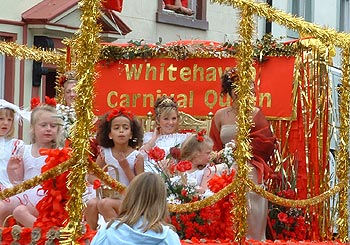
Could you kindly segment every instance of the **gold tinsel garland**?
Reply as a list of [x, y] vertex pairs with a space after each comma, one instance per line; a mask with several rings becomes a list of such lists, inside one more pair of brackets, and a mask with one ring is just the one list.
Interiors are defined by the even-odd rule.
[[67, 185], [71, 197], [67, 204], [67, 208], [69, 215], [69, 222], [61, 231], [60, 243], [65, 244], [75, 244], [82, 232], [82, 224], [81, 226], [83, 205], [82, 196], [85, 191], [85, 178], [87, 171], [87, 161], [90, 150], [90, 145], [89, 138], [93, 128], [93, 101], [94, 95], [95, 65], [99, 58], [100, 52], [99, 35], [101, 28], [97, 22], [100, 15], [100, 2], [95, 0], [81, 0], [79, 4], [82, 12], [81, 19], [80, 31], [73, 43], [72, 50], [76, 50], [76, 67], [79, 80], [76, 86], [77, 96], [75, 100], [75, 112], [78, 119], [74, 124], [72, 130], [71, 143], [73, 150], [73, 154], [72, 159], [74, 163], [71, 173], [68, 176], [68, 181]]
[[125, 190], [126, 186], [112, 178], [111, 176], [107, 174], [102, 170], [100, 166], [93, 162], [89, 162], [88, 166], [89, 172], [90, 172], [95, 175], [95, 176], [101, 180], [108, 186], [114, 189], [119, 192], [121, 192]]
[[[341, 97], [339, 108], [340, 124], [339, 135], [340, 139], [339, 148], [336, 159], [337, 159], [337, 163], [336, 174], [340, 182], [348, 181], [349, 167], [348, 168], [349, 156], [348, 148], [349, 144], [349, 120], [350, 93], [349, 74], [350, 42], [347, 43], [347, 48], [343, 49], [342, 56], [342, 72], [343, 70], [342, 85], [339, 89], [340, 99]], [[338, 219], [337, 221], [339, 236], [342, 242], [348, 242], [348, 190], [344, 189], [339, 195]]]
[[42, 61], [46, 63], [60, 65], [64, 62], [65, 57], [60, 53], [55, 50], [47, 51], [46, 51], [41, 48], [32, 47], [34, 48], [28, 48], [27, 46], [18, 44], [13, 42], [10, 42], [0, 41], [0, 53], [21, 59], [27, 59], [39, 61]]
[[11, 188], [9, 188], [5, 189], [0, 192], [0, 200], [3, 200], [7, 198], [15, 195], [29, 189], [34, 187], [49, 179], [51, 179], [55, 177], [68, 170], [71, 164], [71, 160], [67, 160], [69, 161], [64, 162], [53, 168], [31, 179], [25, 181]]
[[305, 207], [309, 206], [316, 205], [327, 200], [331, 197], [348, 187], [347, 181], [342, 181], [344, 182], [339, 183], [331, 189], [317, 196], [310, 198], [302, 200], [294, 200], [283, 198], [273, 194], [272, 193], [265, 190], [258, 185], [255, 185], [252, 181], [248, 179], [249, 180], [245, 180], [246, 185], [249, 186], [250, 189], [258, 194], [263, 197], [276, 204], [287, 207]]
[[223, 4], [235, 7], [240, 9], [249, 8], [255, 14], [259, 16], [264, 17], [271, 22], [275, 22], [290, 29], [294, 30], [319, 39], [324, 43], [331, 43], [343, 48], [347, 47], [347, 43], [350, 38], [350, 34], [344, 33], [339, 33], [332, 29], [327, 28], [322, 28], [312, 23], [306, 21], [299, 17], [294, 16], [290, 14], [274, 8], [265, 3], [256, 3], [250, 0], [211, 0], [212, 4], [213, 3]]
[[238, 47], [237, 57], [239, 57], [238, 63], [237, 65], [239, 78], [234, 93], [238, 95], [238, 112], [237, 119], [239, 131], [237, 138], [237, 142], [240, 142], [234, 152], [234, 157], [238, 164], [238, 168], [236, 176], [237, 180], [236, 196], [233, 200], [233, 229], [237, 232], [235, 239], [237, 241], [242, 241], [246, 234], [247, 230], [247, 216], [248, 212], [247, 203], [247, 187], [244, 180], [248, 178], [248, 174], [250, 170], [248, 163], [252, 156], [251, 151], [251, 141], [249, 137], [252, 123], [252, 114], [255, 102], [252, 88], [251, 87], [253, 75], [252, 69], [253, 59], [253, 48], [252, 41], [254, 26], [253, 13], [250, 7], [241, 8], [240, 14], [241, 18], [239, 31], [240, 37], [240, 44]]

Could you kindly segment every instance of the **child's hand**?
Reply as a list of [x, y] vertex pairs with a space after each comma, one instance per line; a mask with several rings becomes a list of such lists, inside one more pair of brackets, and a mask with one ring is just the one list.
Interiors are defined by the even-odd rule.
[[24, 173], [23, 158], [20, 156], [12, 156], [9, 160], [7, 167], [7, 172], [11, 183], [16, 184], [22, 181], [23, 181]]
[[14, 170], [23, 169], [23, 158], [20, 156], [14, 156], [10, 157], [7, 167], [8, 170]]
[[119, 164], [123, 169], [128, 168], [129, 168], [129, 164], [126, 158], [126, 157], [125, 153], [120, 152], [115, 154], [115, 158], [118, 160]]

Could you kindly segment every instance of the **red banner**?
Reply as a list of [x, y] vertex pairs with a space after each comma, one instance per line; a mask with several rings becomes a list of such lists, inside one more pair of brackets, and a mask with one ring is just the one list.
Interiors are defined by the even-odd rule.
[[[182, 111], [198, 116], [202, 116], [228, 105], [228, 99], [220, 96], [221, 86], [220, 77], [226, 69], [235, 65], [236, 61], [232, 58], [225, 59], [213, 58], [194, 58], [183, 60], [177, 60], [170, 58], [154, 58], [146, 59], [121, 60], [117, 62], [107, 64], [103, 62], [99, 63], [96, 68], [98, 75], [96, 83], [95, 114], [100, 115], [117, 106], [123, 106], [130, 109], [134, 113], [138, 115], [146, 115], [149, 111], [153, 112], [154, 101], [162, 95], [171, 95], [175, 97]], [[257, 104], [269, 119], [288, 119], [292, 118], [293, 105], [292, 101], [294, 58], [280, 57], [269, 57], [265, 62], [256, 65], [256, 86]]]

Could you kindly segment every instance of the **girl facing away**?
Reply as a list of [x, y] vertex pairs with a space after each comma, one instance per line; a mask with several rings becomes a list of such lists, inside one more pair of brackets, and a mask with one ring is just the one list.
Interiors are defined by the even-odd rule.
[[21, 122], [22, 118], [29, 120], [29, 112], [23, 111], [17, 106], [2, 99], [0, 99], [0, 153], [0, 190], [7, 188], [12, 187], [12, 183], [10, 181], [8, 177], [7, 170], [7, 165], [10, 157], [17, 154], [19, 149], [23, 146], [24, 142], [21, 140], [14, 138], [15, 124]]
[[187, 140], [182, 143], [180, 153], [181, 151], [180, 160], [187, 160], [192, 162], [192, 169], [187, 171], [186, 170], [187, 178], [195, 179], [197, 184], [197, 191], [202, 195], [208, 188], [208, 182], [215, 172], [215, 170], [210, 168], [209, 163], [211, 158], [211, 154], [213, 150], [213, 146], [214, 144], [211, 138], [202, 131], [196, 134], [192, 134]]
[[[56, 148], [59, 140], [57, 137], [60, 135], [60, 122], [55, 107], [47, 104], [42, 104], [34, 108], [31, 114], [30, 122], [32, 138], [32, 144], [23, 146], [19, 151], [19, 154], [10, 158], [7, 169], [10, 181], [15, 185], [41, 174], [41, 169], [45, 162], [46, 156], [40, 154], [40, 148]], [[2, 224], [7, 216], [12, 214], [17, 221], [24, 226], [28, 227], [32, 226], [38, 214], [35, 205], [43, 198], [44, 194], [40, 190], [40, 185], [25, 191], [0, 202], [0, 224]]]
[[144, 155], [147, 160], [145, 164], [145, 172], [154, 172], [155, 168], [152, 166], [153, 162], [147, 157], [147, 152], [153, 148], [153, 147], [157, 146], [165, 151], [167, 156], [170, 152], [170, 148], [178, 146], [184, 142], [192, 133], [178, 133], [179, 121], [180, 123], [178, 106], [173, 97], [166, 96], [162, 96], [156, 100], [154, 108], [155, 114], [156, 127], [153, 132], [149, 132], [145, 133], [143, 141], [144, 145], [140, 149], [141, 152], [145, 153]]
[[[113, 165], [118, 170], [119, 176], [119, 182], [127, 186], [134, 177], [144, 171], [144, 158], [136, 148], [136, 147], [141, 145], [143, 135], [143, 131], [142, 127], [135, 116], [124, 108], [120, 107], [106, 114], [102, 119], [97, 134], [97, 141], [101, 148], [101, 153], [97, 158], [96, 163], [102, 168], [108, 165]], [[94, 198], [87, 202], [86, 215], [86, 220], [92, 229], [96, 229], [97, 227], [99, 212], [104, 218], [106, 222], [116, 217], [119, 212], [118, 211], [121, 201], [119, 200], [106, 197], [102, 199]], [[89, 181], [92, 183], [97, 178], [93, 176], [89, 176]], [[108, 174], [114, 177], [115, 173], [110, 169]]]
[[121, 245], [144, 244], [175, 245], [179, 245], [181, 241], [171, 225], [166, 222], [169, 216], [166, 199], [167, 193], [165, 184], [161, 177], [154, 173], [145, 172], [134, 178], [127, 189], [125, 197], [120, 208], [120, 213], [117, 219], [111, 221], [99, 230], [93, 239], [91, 245], [117, 244]]

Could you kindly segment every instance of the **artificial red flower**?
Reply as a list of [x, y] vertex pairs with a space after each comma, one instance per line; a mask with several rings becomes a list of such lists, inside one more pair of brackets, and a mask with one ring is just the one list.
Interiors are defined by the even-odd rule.
[[133, 114], [129, 111], [127, 111], [125, 107], [119, 107], [117, 108], [112, 110], [108, 115], [106, 121], [109, 122], [115, 118], [116, 117], [121, 115], [125, 116], [130, 119], [128, 120], [133, 120]]
[[101, 187], [101, 181], [99, 179], [95, 179], [93, 183], [93, 189], [95, 189], [95, 190]]
[[288, 215], [285, 213], [281, 212], [278, 214], [278, 218], [281, 222], [286, 223], [287, 223], [288, 219]]
[[155, 161], [158, 162], [164, 159], [165, 155], [165, 150], [162, 149], [157, 146], [155, 146], [155, 147], [151, 149], [148, 153], [148, 156]]
[[179, 148], [177, 147], [171, 147], [170, 149], [170, 153], [171, 157], [175, 159], [175, 160], [179, 160], [180, 158], [181, 152]]
[[202, 129], [204, 130], [199, 131], [197, 134], [197, 141], [199, 142], [203, 142], [204, 140], [204, 135], [206, 134], [206, 130]]
[[183, 160], [185, 161], [181, 161], [176, 165], [176, 169], [181, 172], [184, 172], [192, 169], [192, 162], [187, 160]]
[[39, 97], [35, 97], [31, 99], [31, 110], [32, 110], [37, 107], [40, 103], [40, 98]]
[[45, 103], [48, 105], [54, 106], [54, 108], [57, 104], [56, 100], [54, 99], [56, 98], [51, 98], [47, 96], [45, 96]]
[[67, 77], [63, 75], [59, 78], [59, 85], [63, 87], [65, 82], [67, 81]]

